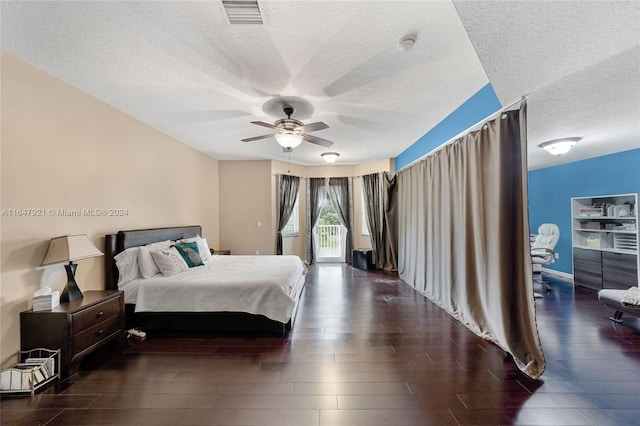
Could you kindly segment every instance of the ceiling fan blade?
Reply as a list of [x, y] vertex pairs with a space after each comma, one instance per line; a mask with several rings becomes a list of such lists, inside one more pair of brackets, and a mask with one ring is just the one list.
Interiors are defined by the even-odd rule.
[[333, 145], [333, 142], [330, 141], [325, 139], [310, 135], [306, 134], [302, 134], [303, 139], [308, 142], [312, 143], [326, 147], [329, 147]]
[[249, 142], [264, 139], [270, 138], [274, 136], [274, 134], [266, 134], [268, 135], [263, 135], [249, 138], [243, 139], [241, 140], [244, 142]]
[[278, 129], [273, 125], [265, 122], [259, 121], [253, 121], [250, 123], [265, 127], [273, 129]]
[[301, 132], [308, 132], [326, 129], [330, 127], [329, 126], [322, 122], [317, 122], [313, 123], [307, 124], [299, 128]]

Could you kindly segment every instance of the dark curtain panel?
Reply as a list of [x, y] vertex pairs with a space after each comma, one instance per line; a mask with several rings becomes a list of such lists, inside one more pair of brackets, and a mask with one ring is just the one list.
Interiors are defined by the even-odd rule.
[[307, 198], [306, 219], [307, 227], [306, 250], [307, 260], [309, 264], [314, 264], [316, 259], [314, 249], [313, 233], [312, 231], [317, 222], [322, 209], [326, 190], [325, 178], [307, 178]]
[[383, 204], [380, 177], [381, 173], [375, 173], [362, 176], [362, 186], [366, 217], [370, 238], [371, 244], [374, 254], [377, 268], [382, 269], [384, 265], [384, 253], [382, 237], [383, 235], [383, 213], [382, 208]]
[[282, 255], [283, 253], [282, 231], [288, 222], [290, 218], [297, 199], [300, 181], [300, 178], [295, 176], [277, 174], [278, 186], [278, 212], [277, 229], [276, 252], [277, 255]]
[[527, 201], [526, 135], [526, 104], [522, 103], [520, 110], [505, 112], [499, 117], [484, 124], [480, 130], [469, 133], [398, 174], [398, 205], [399, 227], [398, 270], [401, 278], [421, 292], [478, 335], [493, 342], [512, 355], [517, 366], [530, 377], [537, 378], [545, 371], [545, 361], [536, 326], [530, 253]]
[[377, 268], [392, 271], [397, 271], [397, 249], [398, 245], [397, 238], [398, 233], [397, 216], [397, 188], [395, 175], [387, 173], [376, 173], [362, 176], [366, 218], [370, 233], [371, 245], [374, 252]]
[[383, 255], [380, 267], [385, 270], [396, 271], [398, 266], [397, 260], [398, 242], [398, 217], [397, 213], [398, 205], [398, 195], [397, 180], [395, 174], [381, 173], [380, 180], [382, 181], [384, 198], [383, 215], [384, 220], [383, 224], [382, 241]]
[[329, 197], [334, 208], [342, 224], [347, 230], [345, 249], [345, 261], [348, 265], [352, 263], [353, 235], [353, 224], [352, 219], [353, 215], [352, 186], [352, 178], [341, 177], [329, 178], [328, 187]]

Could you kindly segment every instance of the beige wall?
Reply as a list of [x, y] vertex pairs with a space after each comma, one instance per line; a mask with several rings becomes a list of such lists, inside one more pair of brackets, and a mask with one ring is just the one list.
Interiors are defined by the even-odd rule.
[[275, 246], [273, 218], [275, 210], [272, 206], [271, 161], [219, 161], [220, 246], [216, 248], [232, 250], [232, 254], [249, 255], [262, 254], [274, 254]]
[[[271, 254], [275, 252], [276, 225], [277, 221], [276, 213], [276, 174], [290, 174], [304, 178], [310, 177], [360, 176], [364, 174], [393, 170], [392, 160], [383, 160], [359, 165], [304, 166], [276, 161], [220, 161], [220, 249], [230, 249], [235, 254], [255, 254], [257, 249], [262, 254]], [[283, 254], [294, 254], [306, 259], [306, 222], [305, 218], [306, 204], [306, 182], [302, 180], [298, 194], [300, 206], [300, 232], [297, 236], [285, 237], [283, 241]], [[354, 247], [371, 248], [369, 236], [361, 234], [362, 206], [362, 183], [360, 179], [354, 179]], [[256, 226], [261, 221], [261, 227]]]
[[[39, 267], [51, 237], [73, 233], [86, 233], [101, 250], [104, 245], [104, 234], [123, 229], [199, 224], [212, 247], [231, 250], [235, 254], [274, 254], [276, 217], [275, 174], [288, 172], [303, 177], [354, 176], [393, 169], [388, 160], [361, 165], [301, 166], [274, 161], [217, 161], [188, 147], [45, 73], [9, 54], [2, 52], [1, 63], [1, 193], [0, 248], [1, 267], [0, 296], [0, 356], [4, 358], [19, 348], [19, 312], [29, 308], [32, 293], [43, 285], [61, 291], [67, 279], [62, 266]], [[78, 261], [77, 280], [82, 290], [102, 289], [104, 285], [103, 257]], [[368, 237], [360, 235], [360, 179], [354, 179], [354, 204], [355, 247], [369, 247]], [[284, 239], [284, 252], [305, 258], [306, 233]], [[123, 209], [123, 216], [89, 216], [81, 213], [83, 209]], [[306, 183], [303, 179], [300, 191], [301, 230], [305, 230]], [[16, 216], [17, 209], [35, 209], [44, 216]], [[79, 216], [64, 215], [61, 211], [80, 212]]]
[[[72, 233], [86, 233], [100, 249], [104, 247], [104, 235], [121, 229], [200, 224], [212, 247], [218, 244], [218, 162], [192, 149], [10, 55], [3, 52], [1, 66], [1, 137], [1, 207], [4, 213], [1, 218], [0, 349], [2, 359], [19, 348], [19, 312], [28, 308], [31, 296], [42, 284], [61, 290], [67, 281], [62, 265], [39, 268], [51, 237]], [[103, 257], [78, 261], [77, 280], [82, 290], [104, 289]], [[57, 210], [96, 209], [126, 209], [125, 216], [64, 216]], [[14, 216], [11, 209], [32, 209], [42, 209], [43, 216]]]
[[354, 167], [354, 173], [359, 176], [380, 172], [389, 172], [394, 170], [394, 159], [385, 159], [378, 161], [360, 164]]

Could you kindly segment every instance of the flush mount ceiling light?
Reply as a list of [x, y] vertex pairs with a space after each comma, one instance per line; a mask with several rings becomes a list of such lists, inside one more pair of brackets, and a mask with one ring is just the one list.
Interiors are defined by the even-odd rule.
[[538, 146], [544, 149], [550, 153], [554, 155], [562, 155], [568, 152], [581, 138], [575, 137], [573, 138], [565, 138], [548, 141], [541, 144]]
[[414, 34], [408, 34], [400, 39], [397, 46], [399, 50], [403, 51], [407, 51], [411, 50], [414, 46], [417, 40], [417, 36]]
[[339, 153], [333, 152], [324, 152], [326, 153], [322, 153], [321, 156], [327, 163], [332, 164], [336, 161], [339, 156]]

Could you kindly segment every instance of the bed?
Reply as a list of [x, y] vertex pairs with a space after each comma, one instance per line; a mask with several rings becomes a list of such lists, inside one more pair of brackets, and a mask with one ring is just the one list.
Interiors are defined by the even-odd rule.
[[[123, 291], [125, 295], [125, 310], [128, 329], [136, 327], [146, 331], [183, 331], [250, 332], [286, 334], [292, 328], [303, 289], [307, 270], [298, 256], [213, 256], [202, 265], [165, 277], [162, 272], [151, 276], [121, 279], [116, 259], [122, 268], [122, 258], [132, 252], [151, 251], [149, 244], [170, 241], [190, 241], [202, 235], [201, 226], [180, 227], [162, 228], [122, 231], [105, 236], [105, 261], [106, 289]], [[139, 270], [144, 270], [141, 262]]]

